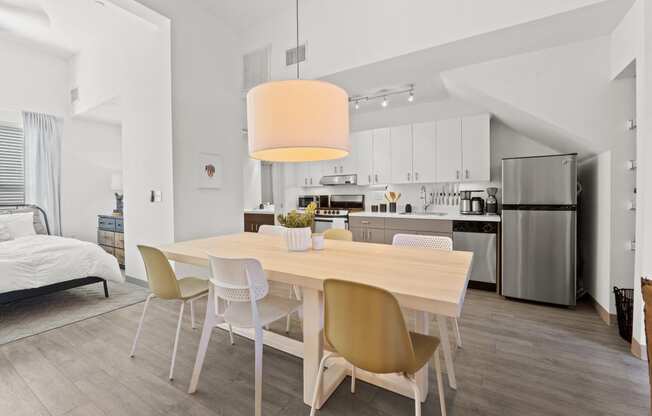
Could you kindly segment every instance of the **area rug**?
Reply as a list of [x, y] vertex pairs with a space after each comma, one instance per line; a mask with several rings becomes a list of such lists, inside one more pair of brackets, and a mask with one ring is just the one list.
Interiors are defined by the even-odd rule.
[[93, 284], [20, 301], [0, 306], [0, 345], [41, 333], [138, 303], [145, 300], [148, 293], [147, 289], [131, 283], [122, 283], [108, 282], [110, 297], [105, 299], [102, 284]]

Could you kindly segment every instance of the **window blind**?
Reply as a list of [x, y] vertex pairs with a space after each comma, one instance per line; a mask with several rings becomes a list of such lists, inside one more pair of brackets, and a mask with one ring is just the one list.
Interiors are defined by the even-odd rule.
[[25, 199], [24, 178], [24, 142], [23, 129], [4, 125], [0, 125], [0, 205], [19, 204], [23, 204]]

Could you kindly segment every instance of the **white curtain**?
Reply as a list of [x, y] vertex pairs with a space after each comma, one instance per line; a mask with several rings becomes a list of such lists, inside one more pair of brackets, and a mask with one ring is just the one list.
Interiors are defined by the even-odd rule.
[[61, 235], [61, 149], [63, 121], [51, 115], [37, 113], [23, 112], [23, 125], [25, 145], [25, 200], [27, 204], [35, 204], [42, 208], [47, 214], [51, 233], [55, 235]]

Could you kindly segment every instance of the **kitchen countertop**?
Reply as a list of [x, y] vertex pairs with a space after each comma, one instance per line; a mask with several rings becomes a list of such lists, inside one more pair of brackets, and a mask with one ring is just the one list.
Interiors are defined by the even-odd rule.
[[274, 209], [272, 208], [267, 208], [261, 209], [255, 208], [257, 209], [244, 209], [244, 213], [251, 214], [265, 214], [274, 215], [275, 213]]
[[366, 211], [362, 212], [355, 212], [349, 213], [349, 216], [370, 217], [396, 218], [407, 219], [420, 219], [454, 221], [475, 221], [498, 222], [502, 221], [500, 215], [464, 215], [457, 212], [447, 211], [433, 211], [436, 212], [441, 212], [446, 214], [444, 215], [437, 215], [413, 213], [406, 214], [383, 212], [373, 212]]

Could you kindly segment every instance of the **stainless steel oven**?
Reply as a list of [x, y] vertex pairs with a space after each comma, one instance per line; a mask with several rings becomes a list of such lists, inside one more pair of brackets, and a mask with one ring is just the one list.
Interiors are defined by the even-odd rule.
[[303, 195], [298, 197], [297, 208], [302, 209], [307, 207], [310, 203], [315, 202], [319, 208], [329, 208], [329, 195]]

